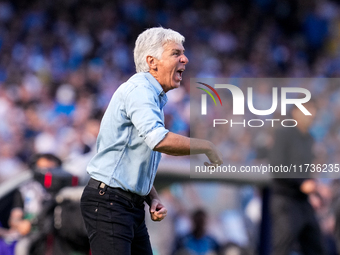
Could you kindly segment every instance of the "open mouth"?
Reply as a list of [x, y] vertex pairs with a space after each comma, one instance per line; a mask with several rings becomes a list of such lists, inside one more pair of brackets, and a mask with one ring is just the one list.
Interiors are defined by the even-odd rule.
[[177, 72], [177, 76], [175, 77], [179, 78], [177, 79], [181, 81], [182, 79], [182, 74], [184, 71], [184, 69], [181, 69], [177, 70], [176, 74]]

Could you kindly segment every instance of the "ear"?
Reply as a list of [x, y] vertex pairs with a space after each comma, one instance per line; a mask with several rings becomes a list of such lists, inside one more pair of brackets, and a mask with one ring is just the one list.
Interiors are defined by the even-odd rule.
[[150, 69], [150, 70], [154, 70], [157, 71], [157, 66], [158, 60], [154, 57], [148, 55], [146, 58], [146, 61]]

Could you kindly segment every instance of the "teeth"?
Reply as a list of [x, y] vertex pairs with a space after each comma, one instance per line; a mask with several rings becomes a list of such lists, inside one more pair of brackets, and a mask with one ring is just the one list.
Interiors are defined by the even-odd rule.
[[184, 70], [185, 69], [181, 69], [177, 70], [176, 74], [177, 72], [177, 79], [180, 81], [182, 81], [182, 74]]
[[180, 81], [182, 80], [182, 77], [181, 72], [177, 72], [178, 75], [177, 76]]

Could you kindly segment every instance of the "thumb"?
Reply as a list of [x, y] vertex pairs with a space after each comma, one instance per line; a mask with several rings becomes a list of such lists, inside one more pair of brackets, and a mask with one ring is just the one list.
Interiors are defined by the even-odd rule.
[[152, 200], [150, 208], [150, 212], [153, 213], [155, 212], [157, 207], [157, 203], [153, 201]]

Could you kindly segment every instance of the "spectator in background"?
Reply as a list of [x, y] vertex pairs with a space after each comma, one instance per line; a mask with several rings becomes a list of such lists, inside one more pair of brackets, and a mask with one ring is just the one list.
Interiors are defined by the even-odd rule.
[[0, 157], [0, 183], [10, 179], [16, 176], [22, 172], [24, 171], [24, 165], [15, 154], [16, 150], [16, 146], [11, 143], [7, 142], [3, 142], [1, 146]]
[[[15, 249], [12, 250], [21, 255], [29, 254], [31, 246], [39, 234], [36, 229], [32, 229], [32, 224], [37, 224], [39, 214], [43, 211], [44, 201], [50, 200], [51, 196], [39, 181], [32, 179], [23, 184], [15, 193], [9, 220], [9, 227], [11, 228], [3, 233], [3, 237], [5, 241], [8, 236], [12, 237], [13, 248], [15, 244]], [[57, 169], [62, 166], [62, 162], [59, 158], [52, 154], [38, 154], [32, 157], [30, 164], [31, 169], [35, 174], [39, 173], [43, 174], [52, 169]], [[42, 254], [43, 250], [36, 251], [37, 254]], [[44, 249], [44, 246], [41, 246], [37, 249]]]
[[334, 234], [336, 245], [336, 247], [339, 254], [340, 252], [340, 179], [335, 179], [337, 180], [333, 180], [331, 187], [332, 187], [332, 210], [334, 214], [335, 222], [334, 230]]
[[198, 209], [192, 213], [192, 232], [185, 236], [181, 237], [176, 240], [175, 247], [173, 254], [176, 255], [182, 255], [186, 254], [195, 255], [215, 255], [219, 254], [220, 250], [220, 246], [214, 238], [210, 236], [206, 233], [207, 215], [206, 211], [202, 209]]
[[[33, 153], [53, 153], [61, 157], [66, 164], [64, 151], [74, 150], [68, 142], [81, 134], [86, 121], [92, 118], [96, 111], [103, 112], [118, 85], [134, 72], [131, 61], [133, 39], [146, 27], [160, 24], [187, 33], [187, 42], [190, 48], [187, 52], [192, 63], [188, 77], [206, 76], [213, 77], [306, 77], [310, 76], [327, 77], [336, 77], [340, 74], [339, 55], [338, 16], [339, 4], [328, 0], [316, 4], [312, 2], [302, 5], [295, 1], [232, 1], [227, 3], [219, 0], [205, 1], [186, 1], [166, 2], [155, 5], [151, 2], [127, 1], [115, 1], [109, 2], [98, 0], [95, 5], [90, 0], [74, 1], [58, 0], [51, 2], [18, 0], [0, 2], [0, 114], [0, 140], [2, 144], [11, 141], [17, 147], [8, 154], [0, 155], [0, 174], [7, 171], [6, 165], [14, 165], [22, 170]], [[165, 112], [168, 120], [166, 124], [171, 131], [189, 135], [189, 118], [184, 109], [189, 109], [189, 102], [188, 98], [190, 83], [183, 79], [184, 96], [175, 95], [176, 101]], [[320, 128], [327, 138], [331, 137], [329, 130], [337, 126], [334, 120], [328, 126], [324, 121]], [[232, 151], [243, 150], [239, 136], [234, 139]], [[68, 139], [64, 139], [65, 128], [72, 128], [74, 132], [68, 132]], [[172, 100], [169, 93], [169, 105]], [[318, 93], [323, 86], [318, 86]], [[144, 15], [151, 12], [155, 15]], [[329, 157], [335, 154], [330, 152]]]
[[69, 131], [69, 140], [65, 147], [63, 151], [65, 155], [67, 155], [63, 161], [63, 168], [68, 172], [78, 177], [80, 185], [86, 185], [89, 180], [89, 176], [85, 170], [87, 165], [91, 158], [95, 155], [96, 151], [96, 139], [99, 131], [100, 123], [99, 119], [90, 119], [85, 122], [84, 128], [77, 128], [83, 132], [74, 135], [75, 129]]
[[[301, 253], [305, 255], [321, 255], [325, 252], [320, 229], [312, 206], [308, 200], [308, 195], [316, 192], [316, 181], [310, 178], [309, 174], [293, 173], [278, 173], [272, 183], [271, 210], [272, 234], [272, 255], [289, 255], [293, 250], [296, 243], [300, 244]], [[282, 128], [277, 130], [273, 147], [271, 152], [270, 163], [273, 166], [288, 166], [292, 165], [297, 167], [306, 164], [311, 164], [313, 161], [313, 138], [309, 132], [309, 129], [316, 115], [316, 106], [314, 102], [310, 101], [303, 105], [310, 112], [312, 116], [307, 116], [298, 108], [294, 106], [291, 112], [292, 118], [298, 122], [297, 127]]]
[[[83, 122], [77, 123], [78, 110], [83, 108], [84, 104], [80, 104], [83, 95], [93, 104], [84, 111], [92, 115], [83, 118], [91, 118], [94, 112], [105, 109], [113, 93], [126, 77], [133, 73], [130, 55], [133, 47], [133, 40], [144, 28], [159, 25], [173, 28], [185, 34], [188, 45], [187, 56], [191, 59], [190, 74], [185, 77], [197, 77], [198, 73], [215, 77], [339, 77], [340, 71], [339, 51], [340, 43], [339, 30], [339, 1], [326, 0], [320, 1], [315, 5], [314, 1], [259, 1], [166, 1], [162, 2], [148, 1], [69, 1], [62, 0], [48, 1], [25, 1], [21, 0], [9, 1], [3, 0], [0, 4], [0, 139], [2, 146], [10, 142], [10, 150], [3, 149], [0, 153], [0, 177], [24, 169], [31, 155], [35, 153], [56, 152], [70, 168], [70, 172], [85, 171], [74, 157], [69, 160], [58, 154], [76, 150], [67, 141], [77, 138], [82, 132]], [[331, 88], [319, 84], [310, 92], [318, 94], [321, 100], [326, 100], [329, 104], [322, 107], [325, 114], [316, 129], [325, 149], [326, 160], [330, 163], [336, 162], [340, 138], [337, 134], [340, 115], [336, 113], [340, 107], [333, 106], [338, 101], [340, 88], [336, 87]], [[167, 126], [170, 131], [189, 134], [189, 118], [183, 109], [189, 109], [189, 83], [184, 76], [183, 83], [186, 94], [180, 102], [175, 102], [165, 118], [172, 121]], [[65, 103], [59, 101], [57, 94], [58, 88], [62, 89], [62, 84], [69, 84], [75, 90], [75, 97], [70, 101], [65, 112]], [[242, 135], [236, 136], [231, 134], [230, 152], [249, 150], [248, 142], [242, 149]], [[226, 161], [232, 163], [244, 160], [239, 153], [228, 153]], [[72, 128], [74, 132], [68, 132], [70, 139], [65, 142], [64, 135], [65, 127]], [[192, 132], [200, 128], [191, 126]], [[237, 154], [237, 161], [233, 160]]]

